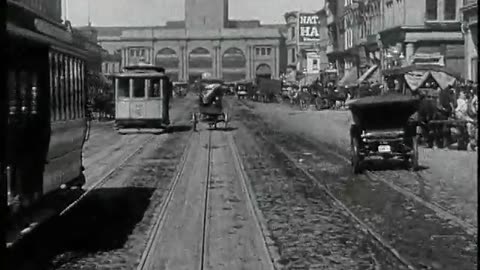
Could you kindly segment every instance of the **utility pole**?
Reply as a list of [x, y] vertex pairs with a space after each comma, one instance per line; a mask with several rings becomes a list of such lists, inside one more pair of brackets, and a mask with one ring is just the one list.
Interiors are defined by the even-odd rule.
[[91, 19], [90, 14], [91, 16], [90, 9], [90, 0], [88, 0], [87, 5], [89, 6], [87, 7], [88, 11], [87, 9], [88, 15], [88, 26], [91, 26]]

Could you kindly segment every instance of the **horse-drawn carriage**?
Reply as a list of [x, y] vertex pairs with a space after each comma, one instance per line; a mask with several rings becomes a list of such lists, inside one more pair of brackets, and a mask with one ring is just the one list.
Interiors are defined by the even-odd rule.
[[199, 96], [198, 105], [198, 111], [192, 113], [192, 120], [193, 130], [196, 131], [199, 122], [203, 122], [208, 124], [210, 128], [217, 128], [217, 124], [223, 122], [224, 124], [224, 128], [227, 128], [228, 122], [228, 114], [225, 112], [223, 104], [223, 97], [225, 93], [225, 89], [224, 84], [222, 79], [215, 79], [209, 78], [200, 80], [197, 84]]
[[432, 147], [436, 141], [437, 146], [442, 148], [456, 142], [459, 150], [466, 150], [468, 141], [467, 126], [471, 124], [477, 124], [460, 119], [456, 119], [453, 113], [456, 100], [456, 93], [450, 90], [450, 86], [455, 86], [461, 79], [460, 75], [442, 66], [436, 65], [417, 65], [419, 64], [390, 69], [383, 72], [390, 85], [400, 84], [399, 90], [404, 94], [409, 94], [421, 97], [421, 101], [418, 113], [419, 126], [421, 130], [422, 137], [429, 147]]
[[419, 99], [415, 97], [395, 94], [391, 95], [374, 96], [362, 98], [354, 101], [349, 105], [353, 118], [353, 123], [350, 128], [351, 148], [351, 162], [354, 173], [360, 173], [363, 168], [363, 163], [366, 157], [379, 156], [385, 159], [400, 157], [410, 168], [417, 169], [418, 165], [418, 141], [416, 131], [416, 122], [411, 120], [411, 116], [417, 111], [419, 104]]
[[281, 80], [262, 78], [260, 77], [256, 79], [257, 92], [256, 90], [256, 99], [261, 102], [271, 102], [276, 100], [277, 95], [279, 95], [281, 91], [282, 87], [282, 83]]

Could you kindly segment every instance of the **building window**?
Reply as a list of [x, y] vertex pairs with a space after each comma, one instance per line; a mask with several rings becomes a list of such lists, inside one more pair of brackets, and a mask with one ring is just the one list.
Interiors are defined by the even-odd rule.
[[271, 50], [271, 48], [267, 48], [267, 55], [271, 55], [272, 48]]
[[260, 48], [256, 48], [256, 53], [257, 57], [259, 55], [261, 55], [260, 50]]
[[437, 10], [438, 4], [437, 0], [426, 0], [426, 12], [425, 17], [426, 15], [426, 20], [437, 20], [438, 18]]
[[133, 57], [135, 56], [135, 50], [131, 49], [130, 52], [130, 56]]
[[455, 20], [456, 18], [456, 10], [457, 12], [456, 5], [456, 0], [444, 0], [444, 20]]
[[291, 40], [294, 40], [295, 38], [296, 27], [294, 25], [291, 29]]
[[292, 48], [291, 51], [291, 62], [296, 62], [295, 48]]

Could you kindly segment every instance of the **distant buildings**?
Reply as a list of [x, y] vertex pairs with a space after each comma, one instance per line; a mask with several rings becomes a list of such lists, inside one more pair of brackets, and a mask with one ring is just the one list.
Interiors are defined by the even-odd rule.
[[164, 67], [172, 80], [192, 81], [200, 77], [202, 73], [207, 72], [216, 77], [222, 77], [227, 81], [232, 81], [254, 78], [258, 76], [277, 78], [286, 65], [282, 60], [284, 38], [282, 34], [283, 25], [261, 25], [259, 21], [232, 21], [228, 19], [228, 0], [185, 0], [185, 7], [186, 21], [169, 22], [164, 26], [142, 27], [97, 27], [99, 44], [111, 54], [120, 54], [123, 66], [134, 64], [142, 58], [151, 63]]
[[327, 21], [330, 39], [327, 54], [330, 61], [337, 68], [341, 85], [355, 84], [363, 80], [375, 81], [380, 80], [380, 70], [389, 68], [395, 65], [403, 65], [411, 63], [437, 63], [455, 71], [464, 71], [464, 41], [460, 27], [460, 0], [420, 0], [416, 1], [382, 0], [326, 0]]

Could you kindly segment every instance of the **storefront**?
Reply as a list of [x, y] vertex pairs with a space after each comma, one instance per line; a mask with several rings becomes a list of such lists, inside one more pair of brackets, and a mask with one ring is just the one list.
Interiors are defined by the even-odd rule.
[[401, 56], [401, 62], [404, 64], [409, 64], [420, 55], [424, 58], [433, 61], [439, 61], [441, 58], [440, 64], [454, 70], [463, 70], [464, 62], [464, 43], [459, 23], [444, 24], [438, 23], [432, 23], [420, 28], [416, 27], [402, 26], [380, 32], [380, 40], [382, 44], [382, 53], [381, 70], [387, 69], [388, 61], [386, 57], [392, 48], [396, 48]]

